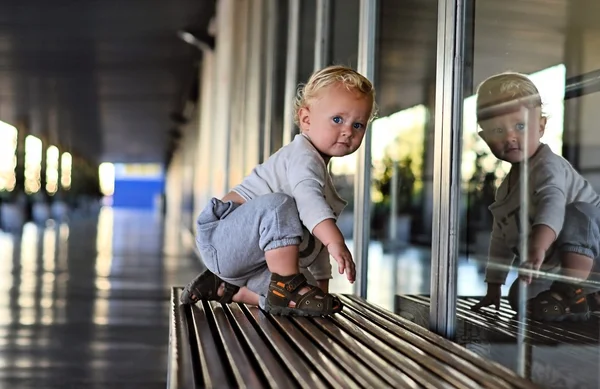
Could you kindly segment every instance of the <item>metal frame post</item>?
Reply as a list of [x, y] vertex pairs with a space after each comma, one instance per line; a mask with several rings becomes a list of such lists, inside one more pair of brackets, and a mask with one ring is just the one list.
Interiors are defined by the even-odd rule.
[[293, 100], [296, 94], [298, 72], [300, 21], [300, 0], [289, 0], [288, 34], [285, 83], [285, 92], [284, 99], [285, 103], [284, 114], [283, 137], [283, 146], [291, 142], [294, 133], [293, 110]]
[[278, 7], [277, 2], [280, 0], [267, 0], [266, 15], [265, 56], [265, 67], [264, 71], [265, 81], [265, 91], [264, 120], [262, 130], [260, 134], [262, 141], [262, 149], [259, 158], [261, 163], [267, 159], [272, 154], [272, 132], [274, 108], [276, 73], [275, 75], [277, 53], [276, 52]]
[[463, 40], [465, 23], [465, 0], [440, 0], [438, 7], [438, 24], [437, 47], [434, 153], [434, 194], [432, 244], [431, 285], [430, 328], [433, 332], [450, 339], [455, 336], [456, 315], [458, 244], [458, 213], [460, 197], [460, 174], [462, 121], [464, 44]]
[[317, 0], [316, 19], [315, 47], [314, 56], [314, 72], [328, 65], [330, 60], [331, 25], [331, 0]]
[[[356, 153], [357, 167], [354, 190], [355, 205], [354, 212], [354, 254], [357, 267], [357, 283], [355, 287], [355, 294], [358, 290], [359, 297], [367, 298], [368, 276], [368, 255], [370, 235], [371, 198], [370, 194], [371, 172], [370, 166], [371, 162], [371, 132], [368, 128], [363, 143]], [[373, 82], [375, 71], [375, 56], [378, 0], [361, 0], [359, 7], [359, 33], [358, 62], [357, 71]]]

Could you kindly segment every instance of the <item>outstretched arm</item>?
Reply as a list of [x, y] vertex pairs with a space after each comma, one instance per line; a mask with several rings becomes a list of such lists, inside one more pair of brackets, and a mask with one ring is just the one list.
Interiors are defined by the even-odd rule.
[[340, 274], [346, 273], [347, 279], [351, 282], [355, 282], [355, 265], [352, 256], [347, 247], [341, 232], [333, 219], [326, 219], [319, 223], [313, 230], [313, 235], [319, 239], [326, 247], [330, 255], [335, 259], [338, 264], [338, 270]]

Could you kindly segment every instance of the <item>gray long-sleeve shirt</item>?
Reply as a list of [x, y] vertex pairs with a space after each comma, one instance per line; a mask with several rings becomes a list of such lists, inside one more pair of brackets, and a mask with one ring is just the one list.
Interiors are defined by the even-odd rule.
[[328, 252], [318, 240], [312, 234], [313, 229], [321, 222], [330, 218], [336, 220], [347, 204], [338, 194], [334, 186], [323, 158], [307, 138], [303, 135], [297, 135], [291, 143], [281, 148], [263, 163], [259, 165], [238, 185], [231, 189], [247, 201], [267, 193], [286, 193], [295, 199], [298, 208], [300, 219], [307, 230], [303, 239], [303, 243], [300, 247], [300, 266], [307, 268], [317, 280], [331, 278], [331, 266]]
[[[537, 225], [545, 225], [552, 229], [558, 237], [562, 229], [566, 206], [575, 202], [584, 202], [599, 206], [600, 198], [589, 183], [563, 158], [553, 153], [549, 146], [542, 144], [536, 152], [529, 160], [529, 177], [528, 199], [529, 229]], [[524, 222], [520, 220], [521, 206], [521, 180], [517, 180], [516, 184], [509, 190], [509, 174], [496, 191], [495, 201], [489, 208], [493, 216], [494, 220], [489, 249], [488, 264], [486, 271], [486, 283], [504, 283], [515, 256], [519, 256], [520, 242], [520, 232]], [[549, 270], [559, 265], [559, 257], [550, 250], [548, 256], [542, 266], [541, 270]]]

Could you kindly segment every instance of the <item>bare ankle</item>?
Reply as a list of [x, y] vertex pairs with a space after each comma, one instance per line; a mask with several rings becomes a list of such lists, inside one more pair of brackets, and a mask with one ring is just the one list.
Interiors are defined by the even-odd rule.
[[242, 303], [250, 305], [259, 306], [259, 295], [250, 290], [246, 287], [241, 287], [237, 293], [232, 297], [232, 301], [238, 303]]
[[284, 276], [290, 276], [299, 273], [299, 259], [298, 246], [285, 246], [270, 250], [265, 252], [265, 257], [269, 270], [274, 273]]

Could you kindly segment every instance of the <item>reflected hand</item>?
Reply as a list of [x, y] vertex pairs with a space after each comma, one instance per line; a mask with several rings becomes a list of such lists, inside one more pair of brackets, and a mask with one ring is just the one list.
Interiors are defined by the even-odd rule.
[[544, 261], [546, 252], [545, 250], [537, 248], [532, 248], [528, 250], [528, 254], [527, 261], [520, 265], [520, 269], [525, 270], [525, 272], [520, 272], [519, 278], [528, 284], [530, 284], [532, 280], [532, 276], [531, 271], [538, 271]]
[[327, 247], [329, 254], [335, 259], [338, 264], [338, 268], [339, 274], [343, 274], [345, 272], [348, 280], [352, 283], [355, 281], [355, 264], [353, 260], [352, 256], [346, 245], [342, 242], [343, 243], [330, 243]]
[[480, 302], [471, 307], [471, 310], [478, 312], [482, 307], [486, 307], [490, 306], [495, 305], [496, 310], [499, 311], [500, 307], [501, 291], [501, 284], [493, 284], [489, 283], [488, 286], [487, 293]]

